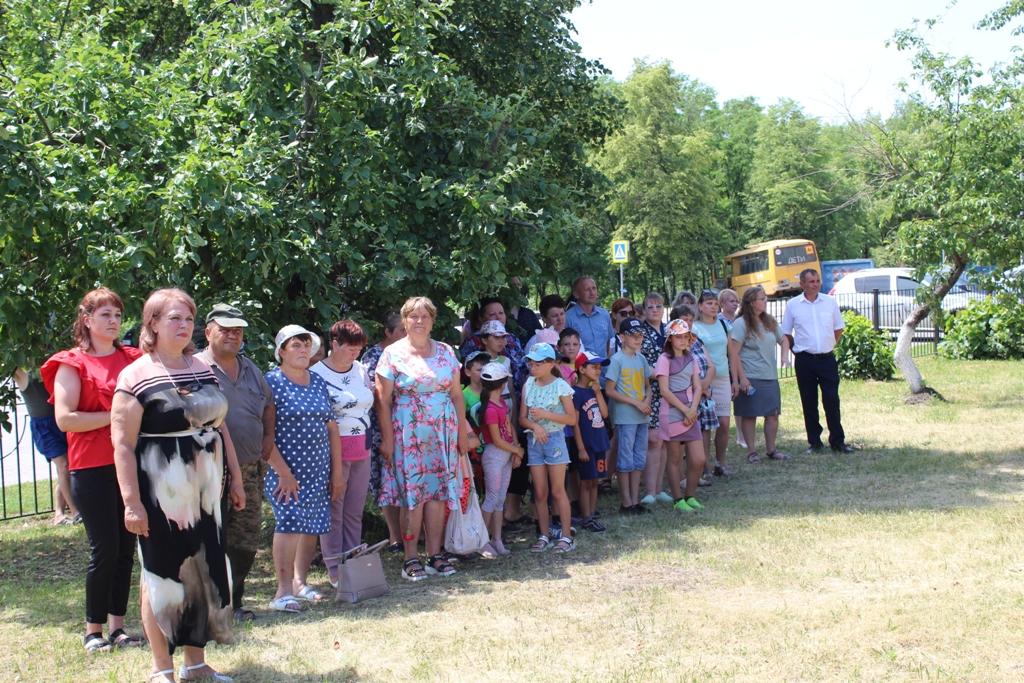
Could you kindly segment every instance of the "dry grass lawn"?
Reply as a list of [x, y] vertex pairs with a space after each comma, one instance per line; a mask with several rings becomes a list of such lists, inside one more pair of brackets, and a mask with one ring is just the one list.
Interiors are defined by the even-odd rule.
[[[265, 605], [274, 588], [269, 553], [263, 551], [248, 593], [259, 620], [238, 630], [236, 646], [208, 648], [208, 661], [241, 681], [637, 681], [1023, 681], [1024, 547], [1020, 534], [1024, 490], [1024, 432], [1021, 428], [1024, 370], [1021, 363], [924, 361], [924, 374], [952, 403], [905, 406], [903, 383], [844, 383], [844, 422], [851, 440], [865, 444], [857, 456], [805, 455], [795, 381], [785, 380], [782, 448], [795, 456], [790, 462], [747, 465], [735, 447], [730, 452], [735, 477], [701, 493], [707, 508], [686, 517], [663, 506], [646, 518], [619, 518], [615, 498], [601, 497], [608, 532], [601, 536], [582, 534], [578, 550], [565, 556], [528, 554], [525, 534], [514, 544], [512, 557], [465, 566], [456, 576], [412, 585], [399, 579], [397, 558], [385, 559], [393, 594], [360, 606], [322, 605], [295, 616], [267, 612]], [[52, 528], [41, 519], [0, 524], [0, 681], [143, 681], [150, 668], [148, 651], [86, 657], [80, 645], [86, 546], [81, 528]], [[138, 632], [138, 608], [134, 605], [128, 619]], [[323, 568], [314, 577], [326, 587]]]

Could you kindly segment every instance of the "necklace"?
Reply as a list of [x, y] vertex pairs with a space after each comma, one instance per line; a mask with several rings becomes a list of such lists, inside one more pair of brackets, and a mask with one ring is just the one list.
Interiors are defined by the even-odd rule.
[[154, 348], [154, 352], [158, 357], [168, 379], [179, 395], [180, 396], [187, 396], [202, 389], [202, 384], [195, 373], [190, 360], [186, 360], [187, 366], [193, 375], [194, 382], [183, 386], [178, 386], [170, 375], [165, 362], [157, 351]]

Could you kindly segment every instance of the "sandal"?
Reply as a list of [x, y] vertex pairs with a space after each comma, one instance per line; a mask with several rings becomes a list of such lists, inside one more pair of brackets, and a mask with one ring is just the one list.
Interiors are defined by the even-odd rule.
[[298, 600], [308, 602], [314, 603], [322, 601], [326, 599], [323, 594], [307, 585], [302, 587], [298, 593], [295, 596]]
[[752, 452], [748, 454], [747, 459], [749, 463], [758, 464], [762, 462], [757, 453], [756, 452]]
[[540, 553], [545, 551], [553, 545], [547, 536], [541, 535], [535, 543], [530, 547], [530, 552], [535, 553]]
[[426, 574], [435, 575], [449, 576], [454, 574], [458, 571], [452, 565], [444, 553], [432, 556], [426, 568]]
[[562, 536], [554, 546], [554, 552], [559, 553], [565, 553], [575, 549], [575, 544], [573, 538], [564, 536]]
[[[163, 677], [163, 681], [170, 681], [170, 683], [174, 683], [174, 678], [173, 678], [175, 671], [172, 669], [167, 670], [152, 672], [147, 680], [150, 681], [159, 677]], [[168, 674], [172, 677], [167, 678]]]
[[241, 608], [235, 608], [233, 611], [233, 617], [236, 622], [240, 622], [253, 621], [256, 617], [255, 613], [250, 610], [248, 610]]
[[427, 579], [428, 575], [418, 557], [404, 562], [401, 574], [402, 578], [414, 582], [422, 581]]
[[113, 648], [109, 641], [103, 638], [102, 633], [90, 633], [84, 637], [83, 642], [86, 651], [90, 653], [103, 652], [111, 652]]
[[770, 460], [790, 460], [790, 456], [780, 453], [777, 449], [765, 454]]
[[613, 493], [613, 488], [610, 480], [602, 480], [598, 487], [598, 494], [600, 495]]
[[388, 545], [387, 550], [388, 552], [395, 553], [400, 552], [404, 550], [404, 544], [400, 541]]
[[707, 487], [711, 486], [713, 482], [710, 473], [706, 473], [702, 475], [698, 482], [698, 487]]
[[72, 520], [67, 517], [61, 517], [59, 520], [54, 522], [54, 526], [69, 526], [75, 524]]
[[[207, 663], [203, 662], [202, 663], [190, 666], [182, 664], [178, 672], [178, 677], [180, 681], [192, 681], [207, 680], [214, 681], [218, 683], [232, 683], [234, 679], [226, 675], [213, 670]], [[210, 673], [198, 676], [192, 676], [189, 672], [203, 668], [208, 668]]]
[[302, 611], [301, 605], [295, 596], [291, 595], [286, 595], [271, 601], [269, 604], [270, 609], [277, 611], [289, 613], [298, 613]]
[[128, 635], [122, 627], [110, 633], [108, 637], [111, 644], [117, 648], [131, 648], [140, 647], [144, 644], [142, 640], [138, 638]]

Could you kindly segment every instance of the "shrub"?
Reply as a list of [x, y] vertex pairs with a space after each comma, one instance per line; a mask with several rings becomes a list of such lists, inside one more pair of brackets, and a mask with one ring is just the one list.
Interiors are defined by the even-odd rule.
[[882, 381], [892, 379], [895, 373], [893, 350], [884, 333], [874, 330], [869, 320], [853, 311], [844, 311], [843, 316], [846, 327], [835, 348], [840, 377], [844, 379], [873, 379]]
[[978, 301], [971, 301], [966, 308], [947, 320], [945, 337], [938, 347], [939, 356], [954, 359], [1024, 359], [1024, 305], [1012, 295], [1003, 294]]

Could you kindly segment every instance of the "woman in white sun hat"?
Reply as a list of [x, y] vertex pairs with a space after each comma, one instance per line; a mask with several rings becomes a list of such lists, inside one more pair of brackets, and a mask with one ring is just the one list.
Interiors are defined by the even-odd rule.
[[298, 612], [301, 608], [300, 602], [313, 602], [325, 599], [324, 595], [307, 584], [308, 571], [316, 551], [317, 537], [330, 531], [330, 501], [337, 499], [344, 491], [340, 437], [327, 386], [322, 377], [308, 370], [309, 360], [320, 347], [319, 337], [298, 325], [288, 325], [277, 332], [275, 356], [280, 366], [266, 374], [266, 379], [273, 393], [276, 413], [275, 446], [281, 457], [272, 452], [263, 491], [273, 510], [277, 524], [273, 542], [273, 555], [278, 588], [270, 607], [278, 611]]

